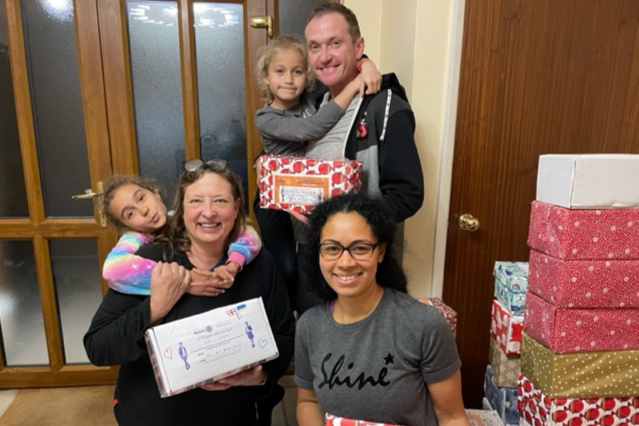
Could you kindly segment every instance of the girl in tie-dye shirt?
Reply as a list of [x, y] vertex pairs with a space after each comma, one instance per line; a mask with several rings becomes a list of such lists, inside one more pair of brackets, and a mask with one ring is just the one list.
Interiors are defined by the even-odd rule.
[[[117, 227], [124, 232], [119, 241], [106, 258], [103, 268], [103, 276], [111, 288], [124, 294], [149, 295], [151, 271], [157, 262], [134, 255], [141, 246], [154, 240], [161, 236], [167, 223], [168, 215], [166, 207], [160, 198], [158, 185], [152, 180], [130, 175], [112, 177], [107, 180], [102, 209], [107, 218]], [[230, 244], [226, 261], [210, 271], [191, 270], [191, 283], [206, 281], [210, 286], [201, 287], [197, 295], [217, 295], [230, 286], [235, 276], [244, 264], [251, 262], [261, 249], [262, 243], [254, 227], [246, 225], [244, 230], [235, 241]]]

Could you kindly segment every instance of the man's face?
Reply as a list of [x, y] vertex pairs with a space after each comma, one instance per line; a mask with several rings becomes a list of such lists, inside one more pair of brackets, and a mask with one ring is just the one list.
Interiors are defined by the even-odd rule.
[[305, 34], [307, 42], [309, 59], [312, 70], [318, 79], [329, 88], [331, 94], [336, 95], [352, 80], [357, 76], [357, 61], [362, 56], [364, 49], [364, 41], [362, 37], [354, 42], [349, 34], [347, 22], [340, 13], [328, 13], [311, 20], [306, 27]]

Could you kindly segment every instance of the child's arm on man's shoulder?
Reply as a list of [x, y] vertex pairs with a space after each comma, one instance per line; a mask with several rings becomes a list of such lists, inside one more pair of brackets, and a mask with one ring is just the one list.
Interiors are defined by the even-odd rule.
[[127, 232], [123, 234], [118, 242], [111, 251], [104, 262], [102, 274], [104, 279], [108, 282], [110, 288], [119, 292], [127, 294], [146, 295], [150, 295], [150, 289], [151, 271], [157, 262], [135, 255], [139, 248], [148, 242], [146, 235], [135, 232]]

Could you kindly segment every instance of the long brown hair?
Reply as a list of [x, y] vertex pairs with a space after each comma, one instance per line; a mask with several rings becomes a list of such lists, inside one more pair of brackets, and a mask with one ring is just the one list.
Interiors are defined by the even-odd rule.
[[176, 188], [173, 206], [174, 213], [169, 221], [169, 229], [170, 235], [169, 242], [173, 250], [179, 250], [183, 252], [189, 251], [191, 247], [191, 242], [186, 229], [184, 221], [184, 200], [186, 188], [202, 178], [205, 174], [210, 173], [220, 176], [230, 184], [233, 201], [237, 204], [238, 212], [233, 228], [225, 240], [224, 245], [224, 251], [226, 252], [231, 242], [237, 239], [239, 235], [244, 229], [245, 222], [244, 199], [241, 180], [230, 168], [228, 164], [222, 165], [204, 162], [196, 170], [183, 172], [179, 178]]

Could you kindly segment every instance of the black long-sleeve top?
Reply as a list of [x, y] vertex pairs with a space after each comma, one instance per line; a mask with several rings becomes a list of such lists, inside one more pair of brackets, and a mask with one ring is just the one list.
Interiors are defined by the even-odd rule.
[[[258, 297], [262, 297], [280, 356], [262, 366], [270, 377], [264, 386], [233, 387], [224, 391], [208, 391], [196, 389], [167, 398], [160, 398], [144, 339], [144, 332], [149, 327], [150, 311], [149, 297], [123, 294], [109, 289], [94, 317], [89, 330], [84, 338], [85, 349], [92, 364], [100, 366], [121, 364], [115, 392], [116, 403], [114, 407], [115, 416], [120, 426], [174, 426], [184, 424], [191, 426], [202, 425], [251, 426], [256, 424], [255, 402], [269, 395], [278, 379], [283, 375], [292, 358], [294, 347], [294, 321], [285, 286], [270, 254], [265, 249], [237, 275], [232, 287], [219, 296], [211, 297], [184, 295], [161, 322], [165, 323], [198, 314], [216, 308]], [[185, 254], [178, 252], [165, 260], [164, 256], [166, 247], [162, 245], [147, 245], [136, 254], [153, 260], [175, 262], [190, 270], [193, 266]]]

